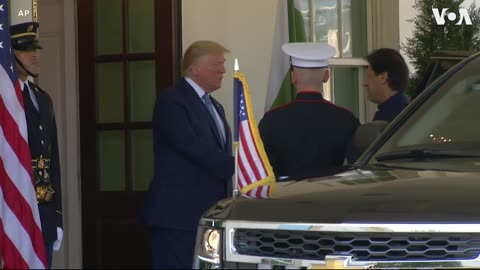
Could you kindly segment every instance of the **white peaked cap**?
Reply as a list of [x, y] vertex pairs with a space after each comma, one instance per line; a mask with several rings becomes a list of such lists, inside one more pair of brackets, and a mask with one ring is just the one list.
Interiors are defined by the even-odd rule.
[[334, 56], [335, 56], [336, 52], [335, 48], [327, 44], [324, 44], [312, 42], [303, 42], [301, 43], [288, 43], [283, 45], [282, 49], [285, 53], [291, 57], [291, 62], [292, 66], [303, 68], [320, 68], [328, 66], [328, 60]]

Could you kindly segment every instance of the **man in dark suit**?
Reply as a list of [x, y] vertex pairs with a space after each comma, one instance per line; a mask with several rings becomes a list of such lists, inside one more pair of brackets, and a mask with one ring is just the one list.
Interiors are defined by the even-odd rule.
[[291, 77], [296, 89], [296, 99], [290, 103], [267, 112], [259, 124], [259, 129], [268, 157], [277, 176], [286, 176], [299, 179], [306, 177], [324, 175], [334, 171], [344, 163], [347, 145], [350, 141], [355, 130], [359, 125], [358, 119], [349, 111], [333, 104], [323, 98], [323, 85], [329, 78], [328, 59], [335, 55], [335, 49], [329, 45], [316, 43], [290, 43], [282, 46], [283, 51], [291, 57]]
[[403, 93], [408, 86], [409, 76], [409, 72], [408, 67], [404, 59], [398, 51], [390, 48], [381, 48], [370, 53], [366, 58], [368, 62], [367, 78], [364, 83], [369, 101], [378, 104], [378, 110], [375, 114], [373, 120], [381, 120], [390, 122], [409, 104], [409, 98]]
[[12, 45], [15, 53], [16, 65], [20, 85], [23, 91], [24, 103], [28, 133], [28, 141], [32, 159], [32, 167], [43, 236], [46, 248], [48, 268], [51, 268], [52, 258], [52, 253], [60, 248], [63, 233], [60, 168], [56, 121], [51, 98], [45, 91], [28, 80], [28, 76], [35, 78], [39, 75], [39, 51], [42, 47], [38, 44], [37, 35], [38, 22], [28, 22], [10, 26]]
[[221, 45], [211, 41], [197, 41], [190, 45], [185, 53], [182, 64], [182, 72], [184, 76], [175, 85], [164, 90], [157, 97], [153, 113], [153, 127], [155, 162], [154, 176], [147, 193], [144, 207], [142, 211], [142, 222], [150, 227], [152, 236], [153, 267], [158, 269], [191, 268], [197, 227], [201, 215], [217, 201], [228, 197], [234, 170], [234, 161], [231, 148], [232, 142], [231, 135], [223, 107], [209, 94], [220, 88], [225, 69], [224, 64], [224, 53], [230, 52]]

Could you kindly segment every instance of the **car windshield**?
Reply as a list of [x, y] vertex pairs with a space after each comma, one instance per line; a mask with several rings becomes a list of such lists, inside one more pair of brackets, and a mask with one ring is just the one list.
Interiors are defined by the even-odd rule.
[[[447, 80], [422, 104], [408, 118], [378, 150], [369, 160], [370, 165], [379, 163], [383, 165], [387, 164], [398, 166], [400, 162], [403, 166], [428, 169], [438, 168], [440, 163], [446, 170], [455, 170], [455, 164], [459, 164], [458, 159], [461, 159], [462, 169], [480, 171], [480, 73], [480, 56], [476, 58], [461, 68]], [[455, 162], [447, 161], [457, 159]]]

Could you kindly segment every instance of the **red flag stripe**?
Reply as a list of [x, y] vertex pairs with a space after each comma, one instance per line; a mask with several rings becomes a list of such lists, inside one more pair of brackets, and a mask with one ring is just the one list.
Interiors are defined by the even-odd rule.
[[[27, 204], [30, 209], [30, 213], [22, 213], [25, 215], [32, 216], [32, 212], [34, 213], [35, 222], [40, 228], [40, 221], [37, 211], [31, 210], [36, 207], [36, 200], [32, 200], [32, 198], [36, 198], [32, 183], [31, 168], [28, 145], [24, 140], [14, 140], [19, 137], [18, 129], [11, 128], [13, 119], [9, 118], [10, 114], [4, 114], [3, 120], [0, 123], [0, 141], [4, 141], [8, 143], [2, 145], [0, 149], [0, 157], [3, 161], [5, 179], [11, 180], [4, 183], [11, 185], [3, 187], [7, 192], [6, 195], [13, 199], [20, 198], [19, 202]], [[0, 108], [2, 108], [2, 99], [0, 96]], [[11, 148], [12, 145], [17, 147], [15, 148]], [[26, 168], [25, 162], [29, 166]], [[12, 179], [17, 179], [16, 181], [12, 181]], [[7, 202], [11, 202], [9, 199]], [[34, 220], [28, 220], [29, 222]]]
[[[6, 225], [6, 236], [15, 243], [20, 253], [25, 255], [24, 258], [31, 258], [36, 257], [36, 253], [31, 253], [30, 249], [33, 245], [34, 250], [40, 253], [44, 252], [43, 240], [40, 228], [40, 220], [35, 198], [35, 194], [31, 180], [30, 175], [26, 170], [22, 170], [19, 161], [17, 157], [8, 144], [3, 144], [0, 148], [0, 190], [2, 191], [0, 202], [4, 202], [1, 216]], [[3, 130], [0, 126], [0, 141], [6, 141], [3, 136]], [[12, 181], [12, 179], [19, 179], [19, 181]], [[30, 239], [33, 241], [26, 241], [23, 239]], [[7, 212], [11, 215], [6, 216]]]
[[249, 173], [248, 175], [250, 179], [260, 179], [260, 174], [256, 165], [252, 157], [252, 152], [251, 154], [250, 149], [246, 142], [245, 143], [242, 141], [246, 140], [243, 130], [241, 130], [240, 133], [241, 149], [242, 158], [245, 158], [246, 168], [247, 168]]
[[252, 184], [251, 179], [248, 177], [248, 173], [245, 167], [245, 165], [242, 159], [239, 158], [238, 167], [239, 174], [241, 174], [243, 178], [245, 183], [247, 183], [243, 186], [240, 187], [242, 188], [250, 184]]
[[261, 160], [258, 154], [258, 151], [255, 144], [251, 139], [251, 134], [248, 123], [245, 121], [241, 122], [240, 134], [241, 150], [243, 150], [245, 154], [245, 158], [247, 159], [248, 163], [254, 165], [251, 168], [254, 175], [254, 179], [260, 179], [266, 176], [265, 170], [263, 167], [263, 163], [258, 164]]
[[255, 177], [253, 172], [250, 166], [250, 164], [244, 150], [243, 151], [243, 146], [241, 143], [240, 148], [238, 153], [239, 157], [239, 161], [238, 159], [239, 166], [244, 176], [247, 183], [247, 184], [251, 184], [253, 179], [254, 182]]
[[3, 225], [2, 221], [0, 219], [0, 240], [3, 244], [4, 250], [2, 250], [2, 254], [3, 258], [14, 258], [16, 263], [15, 265], [10, 265], [10, 260], [4, 261], [4, 266], [3, 264], [4, 269], [12, 269], [16, 268], [21, 269], [29, 269], [28, 265], [23, 258], [16, 248], [10, 240], [3, 232], [5, 231]]
[[[0, 159], [0, 178], [2, 179], [1, 188], [3, 192], [3, 196], [7, 205], [23, 228], [26, 229], [26, 232], [31, 239], [35, 239], [38, 235], [42, 235], [41, 234], [38, 211], [36, 215], [32, 215], [33, 211], [31, 205], [29, 205], [27, 200], [23, 196], [18, 189], [11, 180], [4, 169], [4, 164], [2, 159]], [[43, 241], [33, 241], [33, 246], [34, 244], [36, 250], [41, 249], [40, 245], [43, 245]], [[38, 222], [34, 219], [38, 217]], [[34, 192], [31, 196], [35, 196]], [[12, 232], [16, 232], [13, 229]], [[7, 235], [9, 234], [7, 231]], [[9, 203], [14, 202], [16, 203]]]
[[[16, 97], [17, 97], [16, 99], [19, 103], [22, 108], [23, 111], [25, 111], [24, 108], [23, 96], [22, 92], [23, 92], [21, 88], [20, 82], [21, 81], [17, 80], [14, 82], [14, 86]], [[24, 131], [26, 136], [28, 131], [25, 129]], [[25, 121], [25, 128], [26, 126], [26, 119], [24, 119]]]
[[248, 185], [244, 176], [242, 170], [238, 170], [238, 176], [239, 180], [238, 184], [240, 188], [241, 189], [246, 186]]
[[[20, 222], [23, 228], [27, 227], [30, 223], [36, 223], [33, 217], [29, 212], [31, 212], [31, 208], [27, 201], [25, 200], [23, 196], [18, 190], [12, 182], [11, 178], [7, 174], [5, 171], [3, 161], [4, 160], [0, 159], [0, 176], [2, 180], [1, 184], [2, 184], [1, 188], [4, 193], [3, 197], [5, 200], [7, 205], [10, 209], [15, 215]], [[33, 231], [31, 236], [29, 237], [33, 237]], [[9, 203], [14, 202], [16, 203]]]
[[[242, 174], [243, 178], [244, 176], [244, 180], [246, 183], [246, 185], [248, 185], [252, 184], [252, 179], [255, 179], [249, 176], [248, 168], [247, 170], [246, 166], [248, 166], [248, 163], [243, 161], [244, 160], [239, 160], [238, 164], [239, 170]], [[251, 169], [250, 172], [251, 174]], [[241, 158], [241, 155], [240, 156]]]
[[259, 147], [256, 140], [254, 138], [252, 127], [250, 122], [248, 122], [248, 129], [246, 129], [248, 133], [248, 137], [249, 136], [252, 138], [251, 143], [251, 147], [249, 143], [249, 145], [254, 151], [255, 157], [254, 155], [255, 163], [259, 169], [261, 178], [265, 178], [268, 174], [265, 166], [264, 161], [261, 157], [259, 151]]
[[[31, 239], [26, 231], [14, 214], [8, 207], [8, 205], [4, 204], [0, 204], [0, 210], [4, 219], [1, 221], [3, 222], [2, 227], [6, 237], [7, 241], [11, 241], [15, 251], [14, 255], [18, 252], [23, 259], [28, 258], [28, 268], [32, 269], [36, 269], [45, 268], [45, 264], [37, 255], [38, 252], [33, 245], [32, 247], [33, 242], [39, 242], [43, 245], [43, 241], [25, 241], [22, 239]], [[19, 259], [15, 256], [15, 265], [10, 268], [21, 268], [17, 264]], [[0, 189], [0, 200], [4, 201], [3, 194], [5, 194], [4, 190]], [[5, 255], [1, 255], [5, 258], [9, 258]]]
[[[23, 103], [23, 98], [19, 82], [17, 81], [14, 86], [10, 80], [8, 76], [2, 68], [0, 68], [0, 98], [4, 101], [2, 107], [7, 111], [10, 116], [10, 120], [14, 121], [17, 129], [24, 141], [28, 141], [28, 134]], [[0, 119], [3, 125], [7, 119], [3, 119], [4, 114]]]
[[245, 143], [247, 143], [249, 149], [251, 154], [252, 154], [252, 158], [255, 162], [255, 167], [258, 168], [260, 174], [260, 178], [263, 178], [267, 176], [266, 170], [264, 166], [263, 160], [260, 157], [257, 143], [255, 139], [254, 138], [252, 128], [250, 124], [250, 122], [246, 121], [242, 123], [242, 130], [244, 130], [244, 134], [247, 138], [251, 138], [245, 141]]
[[259, 198], [268, 198], [268, 196], [269, 186], [260, 186], [257, 190], [255, 196]]
[[8, 111], [6, 112], [4, 108], [6, 108], [5, 104], [2, 97], [0, 95], [0, 110], [2, 117], [0, 120], [0, 126], [3, 130], [6, 142], [12, 149], [16, 155], [21, 162], [15, 166], [22, 166], [25, 171], [29, 174], [29, 179], [32, 179], [31, 172], [31, 163], [29, 153], [29, 149], [27, 141], [25, 140], [20, 132], [17, 124]]

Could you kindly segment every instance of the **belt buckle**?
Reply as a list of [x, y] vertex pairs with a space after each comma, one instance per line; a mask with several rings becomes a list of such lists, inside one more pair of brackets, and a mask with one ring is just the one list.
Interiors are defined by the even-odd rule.
[[41, 158], [39, 158], [37, 162], [37, 168], [41, 170], [45, 168], [45, 159]]

